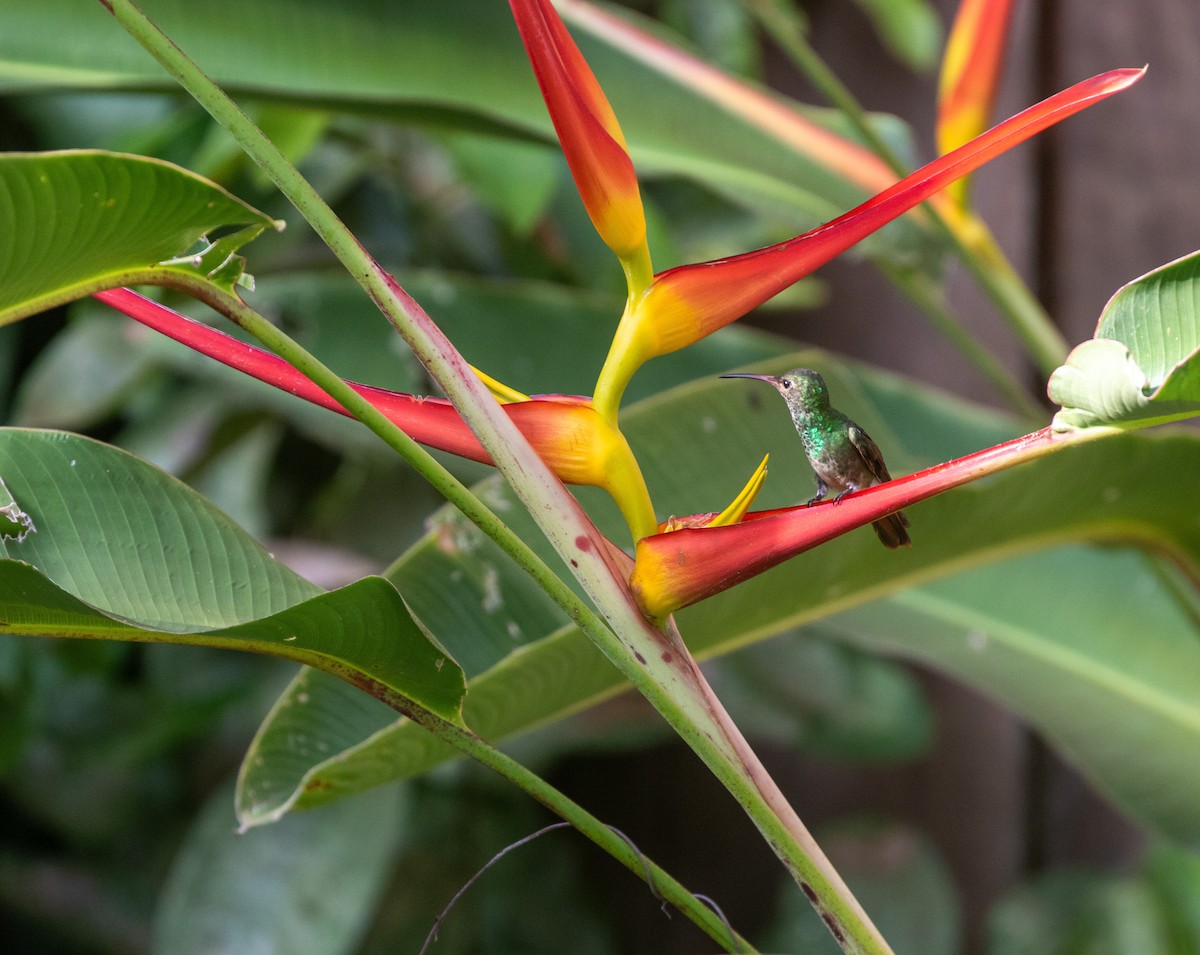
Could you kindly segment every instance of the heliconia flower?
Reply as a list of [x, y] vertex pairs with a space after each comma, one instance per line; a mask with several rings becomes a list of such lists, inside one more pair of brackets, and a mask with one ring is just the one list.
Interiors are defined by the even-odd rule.
[[[966, 143], [985, 129], [997, 93], [1013, 6], [1012, 0], [962, 0], [946, 45], [939, 82], [936, 134], [939, 153], [945, 154]], [[950, 193], [961, 206], [966, 204], [967, 180], [963, 179], [951, 187]]]
[[651, 272], [644, 212], [634, 167], [617, 120], [596, 79], [549, 0], [510, 0], [510, 5], [552, 121], [585, 208], [602, 240], [617, 254], [628, 277], [631, 292], [640, 290], [649, 280]]
[[[657, 526], [645, 481], [625, 436], [596, 412], [588, 397], [556, 395], [526, 397], [484, 376], [486, 382], [505, 396], [504, 410], [548, 466], [564, 483], [601, 487], [613, 497], [636, 539], [655, 532]], [[201, 353], [260, 380], [333, 411], [349, 415], [342, 406], [285, 360], [177, 313], [125, 288], [96, 293], [94, 297], [136, 320]], [[472, 460], [491, 465], [489, 455], [452, 405], [444, 399], [418, 397], [360, 384], [348, 383], [418, 443]]]
[[747, 514], [742, 522], [725, 526], [706, 526], [707, 515], [676, 520], [676, 529], [638, 540], [630, 585], [642, 611], [657, 621], [680, 609], [716, 594], [853, 529], [952, 488], [1067, 445], [1047, 427], [1018, 439], [848, 495], [844, 499]]
[[613, 413], [632, 374], [648, 359], [686, 347], [738, 319], [939, 190], [1039, 132], [1131, 85], [1143, 75], [1144, 69], [1120, 69], [1098, 75], [1054, 95], [1003, 122], [950, 153], [931, 162], [848, 213], [809, 232], [770, 247], [722, 259], [677, 267], [658, 274], [645, 292], [630, 303], [618, 329], [595, 391], [596, 407], [606, 416]]

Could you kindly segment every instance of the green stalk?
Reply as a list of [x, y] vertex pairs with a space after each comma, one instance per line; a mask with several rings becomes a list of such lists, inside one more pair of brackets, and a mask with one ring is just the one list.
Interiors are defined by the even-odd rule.
[[1071, 346], [1050, 319], [1045, 310], [999, 247], [987, 226], [972, 214], [965, 217], [961, 228], [955, 228], [935, 211], [934, 220], [944, 231], [959, 252], [959, 257], [973, 277], [1003, 314], [1034, 360], [1040, 372], [1047, 378], [1065, 361]]
[[[171, 284], [225, 315], [314, 382], [401, 455], [410, 455], [409, 462], [546, 589], [547, 593], [606, 654], [612, 655], [614, 636], [590, 608], [545, 565], [543, 561], [486, 506], [416, 442], [322, 362], [236, 296], [201, 281], [191, 283], [174, 276]], [[792, 847], [783, 859], [799, 884], [819, 897], [815, 905], [853, 939], [859, 934], [867, 944], [846, 951], [889, 955], [886, 943], [874, 939], [874, 929], [827, 860], [778, 793], [767, 793], [771, 798], [759, 807], [760, 793], [746, 781], [737, 764], [758, 763], [735, 728], [731, 740], [737, 759], [724, 758], [705, 736], [703, 728], [693, 725], [685, 708], [658, 683], [650, 682], [644, 692], [679, 734], [697, 750], [714, 773], [747, 810], [774, 847]], [[653, 874], [651, 885], [720, 943], [728, 942], [731, 930], [662, 870], [648, 862], [635, 869], [636, 855], [626, 842], [568, 798], [481, 739], [428, 713], [405, 713], [447, 742], [503, 775], [608, 851], [618, 848], [617, 859], [643, 876], [648, 867]], [[753, 951], [736, 934], [732, 951]], [[636, 683], [646, 683], [635, 668], [627, 674]]]
[[[748, 746], [703, 678], [677, 633], [654, 630], [642, 614], [608, 545], [572, 497], [541, 460], [441, 331], [362, 247], [311, 186], [225, 94], [128, 0], [100, 0], [122, 24], [237, 141], [308, 221], [406, 341], [470, 427], [558, 553], [567, 562], [612, 629], [608, 629], [580, 602], [569, 612], [587, 635], [642, 693], [735, 796], [816, 907], [846, 952], [882, 955], [891, 951]], [[497, 527], [504, 549], [514, 546]]]
[[778, 0], [740, 0], [741, 5], [755, 20], [829, 103], [844, 114], [866, 144], [897, 173], [898, 178], [908, 174], [900, 158], [870, 123], [864, 110], [850, 90], [824, 61], [807, 40], [802, 24], [796, 11]]
[[[173, 284], [222, 313], [312, 380], [401, 455], [405, 456], [415, 468], [545, 588], [558, 605], [583, 626], [588, 617], [594, 626], [604, 627], [594, 613], [483, 503], [415, 441], [323, 363], [235, 295], [222, 292], [207, 283], [178, 282]], [[633, 851], [629, 844], [596, 818], [532, 772], [465, 729], [426, 712], [412, 712], [405, 708], [403, 713], [467, 755], [499, 773], [568, 822], [636, 874], [646, 879], [652, 890], [677, 907], [713, 939], [735, 953], [755, 951], [691, 893], [658, 866]]]
[[919, 274], [882, 264], [881, 268], [898, 287], [902, 288], [912, 301], [922, 309], [930, 321], [948, 341], [973, 362], [979, 370], [993, 385], [1015, 411], [1032, 420], [1044, 419], [1045, 410], [997, 359], [946, 310], [939, 290]]
[[[956, 225], [948, 221], [930, 201], [922, 207], [956, 251], [957, 256], [999, 310], [1044, 375], [1052, 373], [1065, 360], [1069, 346], [1053, 322], [1004, 255], [985, 224], [969, 212]], [[847, 118], [864, 142], [901, 178], [910, 172], [897, 154], [875, 130], [862, 106], [808, 42], [796, 13], [776, 0], [739, 0], [743, 6], [827, 100]], [[950, 339], [992, 379], [994, 370], [978, 364], [979, 349], [963, 349], [963, 337], [971, 337], [960, 328], [960, 333]], [[1024, 393], [1024, 389], [1005, 371], [1011, 382], [1000, 389], [1008, 396], [1015, 389]], [[945, 322], [931, 314], [939, 330], [947, 331]], [[1018, 411], [1028, 411], [1027, 403], [1013, 405]], [[917, 303], [924, 309], [926, 304], [918, 299]]]

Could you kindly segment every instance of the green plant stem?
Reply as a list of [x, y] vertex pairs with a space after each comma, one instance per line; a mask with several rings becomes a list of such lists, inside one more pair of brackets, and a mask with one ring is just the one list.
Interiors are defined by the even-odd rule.
[[948, 341], [959, 349], [993, 385], [1015, 411], [1032, 420], [1044, 419], [1045, 410], [997, 359], [947, 311], [941, 299], [940, 291], [918, 274], [884, 264], [880, 267], [922, 310], [930, 321]]
[[829, 103], [844, 114], [867, 145], [901, 177], [908, 172], [900, 158], [869, 121], [865, 112], [853, 94], [808, 42], [801, 22], [796, 11], [778, 0], [740, 0], [741, 5], [757, 22]]
[[[237, 106], [128, 0], [100, 0], [122, 24], [238, 142], [307, 220], [398, 331], [465, 420], [539, 526], [608, 621], [611, 631], [582, 602], [576, 604], [571, 617], [684, 739], [734, 795], [820, 912], [846, 952], [882, 955], [891, 951], [732, 723], [676, 633], [664, 634], [654, 629], [642, 615], [607, 543], [571, 496], [549, 470], [440, 330], [363, 248], [311, 186]], [[509, 550], [511, 532], [499, 531], [498, 542]]]
[[[412, 455], [411, 464], [545, 587], [549, 595], [606, 654], [614, 654], [613, 635], [596, 615], [499, 518], [419, 445], [322, 362], [237, 297], [200, 281], [190, 283], [173, 276], [173, 286], [190, 294], [225, 315], [303, 373], [399, 453]], [[818, 907], [855, 940], [867, 943], [846, 951], [885, 954], [889, 951], [841, 881], [777, 790], [768, 791], [766, 801], [736, 767], [758, 762], [736, 729], [725, 728], [738, 758], [727, 759], [705, 738], [702, 727], [695, 726], [683, 706], [659, 684], [651, 681], [644, 692], [674, 728], [695, 747], [713, 771], [752, 816], [772, 844], [792, 849], [783, 858], [799, 883], [820, 897]], [[608, 828], [528, 770], [504, 756], [479, 738], [432, 715], [405, 713], [465, 753], [491, 767], [577, 827], [603, 848], [623, 847], [627, 853], [618, 859], [631, 868], [634, 855], [624, 840], [598, 839], [596, 833], [612, 835]], [[691, 907], [694, 902], [708, 919], [713, 914], [680, 887], [689, 904], [683, 910], [711, 935], [707, 922], [701, 925]], [[721, 936], [713, 935], [719, 942], [729, 938], [729, 929], [721, 923]], [[647, 682], [635, 668], [628, 675], [636, 682]], [[662, 893], [675, 905], [677, 894]], [[715, 698], [708, 705], [719, 706]]]
[[[591, 616], [599, 627], [604, 625], [494, 513], [412, 439], [318, 359], [234, 295], [220, 292], [210, 285], [181, 283], [174, 285], [221, 312], [316, 383], [396, 451], [409, 458], [414, 467], [507, 552], [523, 568], [542, 583], [563, 610], [576, 619]], [[734, 952], [753, 952], [752, 948], [691, 893], [659, 867], [633, 851], [629, 844], [588, 812], [533, 773], [465, 729], [425, 711], [415, 712], [406, 706], [400, 711], [467, 755], [499, 773], [568, 822], [636, 874], [646, 879], [652, 890], [677, 907], [712, 938]]]
[[[965, 214], [957, 225], [950, 223], [931, 201], [922, 207], [955, 250], [973, 278], [994, 303], [1044, 375], [1052, 373], [1065, 360], [1069, 346], [1042, 307], [1004, 255], [984, 223], [972, 214]], [[900, 157], [876, 131], [860, 103], [810, 45], [794, 12], [775, 0], [739, 0], [748, 11], [832, 106], [840, 110], [866, 144], [900, 177], [910, 172]], [[966, 332], [960, 329], [960, 334], [950, 338], [961, 350]], [[944, 320], [930, 315], [941, 332], [948, 331]], [[963, 350], [978, 365], [978, 349]], [[992, 371], [980, 364], [981, 370], [991, 378]], [[1006, 385], [1002, 390], [1008, 396], [1013, 389]]]
[[963, 228], [955, 228], [934, 209], [932, 217], [958, 250], [959, 257], [973, 277], [1005, 317], [1034, 360], [1040, 373], [1047, 378], [1066, 360], [1070, 346], [1037, 299], [1009, 261], [982, 220], [972, 215], [965, 216]]

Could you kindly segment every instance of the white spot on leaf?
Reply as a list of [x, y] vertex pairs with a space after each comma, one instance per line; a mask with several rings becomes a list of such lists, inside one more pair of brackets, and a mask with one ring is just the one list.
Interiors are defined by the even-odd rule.
[[18, 504], [12, 496], [4, 482], [0, 478], [0, 541], [9, 540], [21, 543], [31, 534], [38, 531], [31, 518]]
[[482, 607], [486, 613], [491, 614], [495, 613], [502, 608], [504, 603], [500, 588], [498, 571], [493, 567], [488, 566], [485, 570], [483, 579], [484, 595], [482, 603]]

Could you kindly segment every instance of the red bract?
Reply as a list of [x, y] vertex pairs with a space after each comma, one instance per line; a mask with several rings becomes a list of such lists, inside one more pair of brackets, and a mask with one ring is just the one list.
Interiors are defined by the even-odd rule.
[[734, 321], [949, 184], [1044, 129], [1125, 88], [1141, 77], [1143, 70], [1122, 69], [1095, 76], [1057, 94], [1003, 122], [971, 142], [923, 167], [848, 213], [801, 236], [767, 248], [719, 260], [674, 268], [658, 275], [635, 309], [643, 318], [637, 323], [647, 357], [680, 349]]
[[677, 521], [685, 528], [644, 538], [637, 543], [631, 586], [645, 614], [656, 620], [740, 583], [837, 536], [937, 494], [1048, 452], [1063, 439], [1046, 429], [845, 497], [840, 501], [751, 513], [740, 524], [718, 527], [688, 527], [689, 517]]
[[[586, 397], [551, 395], [503, 405], [506, 412], [555, 474], [566, 483], [594, 485], [608, 489], [631, 478], [630, 469], [637, 467], [622, 437], [601, 420]], [[343, 407], [290, 364], [275, 355], [239, 341], [215, 329], [189, 319], [125, 288], [97, 293], [95, 297], [132, 318], [193, 349], [260, 380], [333, 411], [349, 415]], [[492, 460], [451, 404], [444, 399], [418, 397], [351, 382], [351, 386], [418, 443], [489, 465]]]

